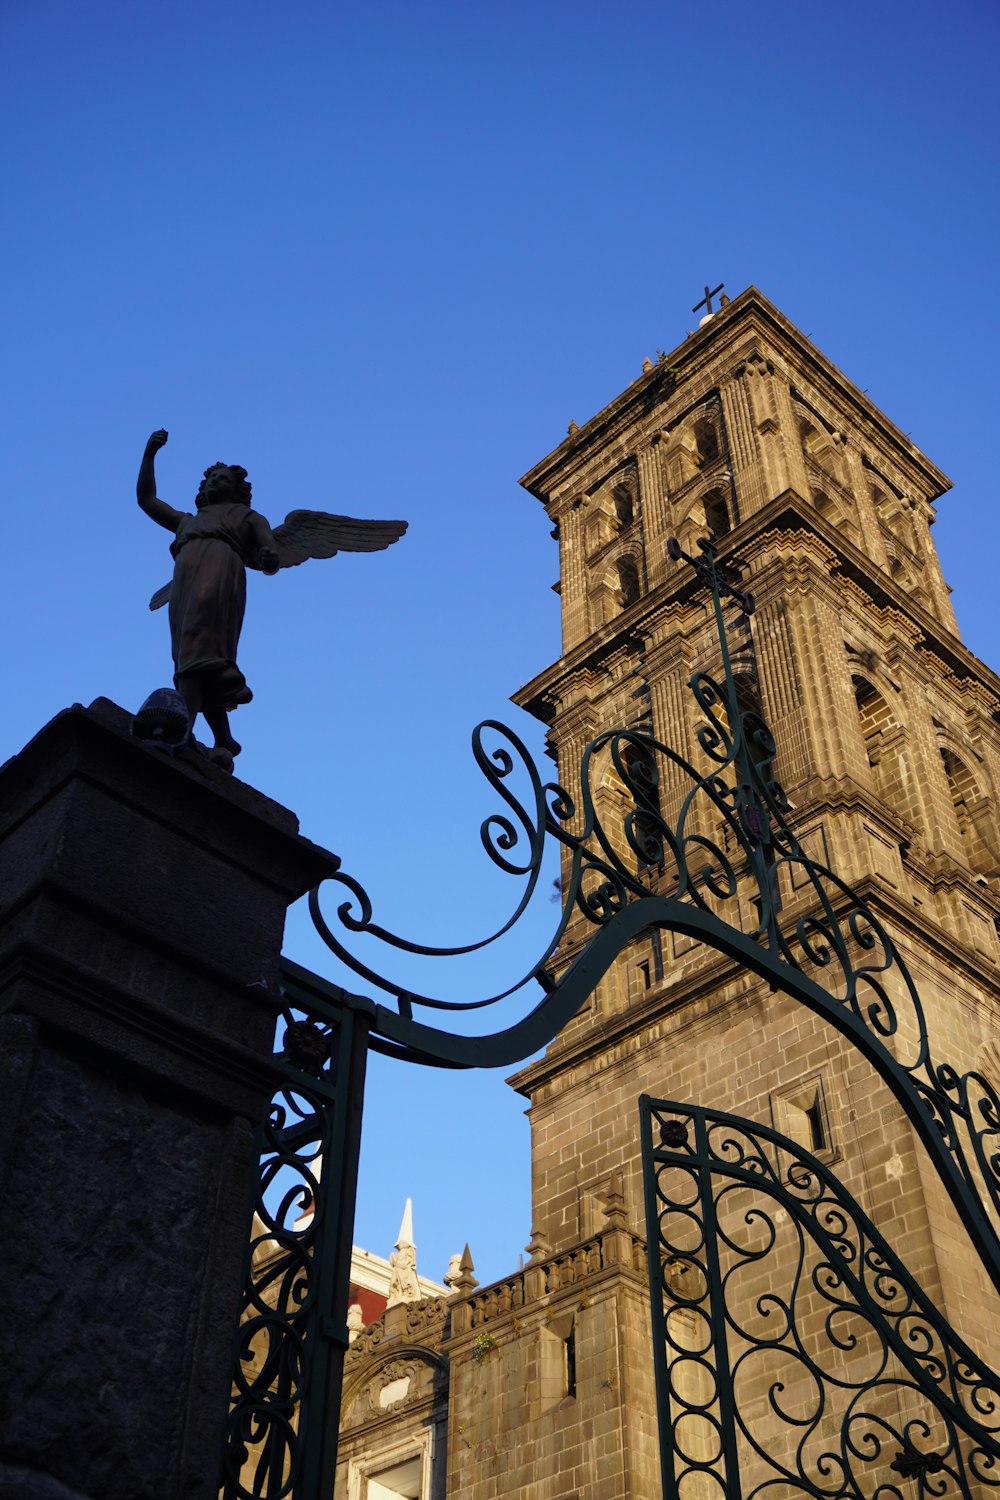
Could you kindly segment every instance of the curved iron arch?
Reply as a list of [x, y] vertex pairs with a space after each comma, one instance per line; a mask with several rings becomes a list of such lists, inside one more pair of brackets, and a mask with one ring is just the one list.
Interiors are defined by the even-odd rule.
[[[264, 1148], [315, 1190], [318, 1158], [328, 1137], [340, 1151], [317, 1199], [317, 1220], [305, 1230], [274, 1215], [266, 1227], [297, 1268], [289, 1283], [295, 1303], [273, 1318], [247, 1259], [245, 1308], [258, 1322], [246, 1323], [236, 1361], [246, 1363], [255, 1328], [274, 1338], [272, 1363], [313, 1414], [302, 1443], [292, 1429], [271, 1373], [243, 1379], [230, 1413], [224, 1496], [256, 1500], [239, 1482], [248, 1443], [276, 1446], [266, 1494], [300, 1496], [332, 1482], [336, 1433], [313, 1419], [337, 1399], [347, 1330], [325, 1312], [329, 1295], [299, 1295], [310, 1284], [346, 1282], [366, 1049], [372, 1048], [406, 1061], [457, 1068], [515, 1065], [548, 1043], [580, 1008], [627, 945], [651, 929], [672, 930], [707, 944], [821, 1016], [860, 1049], [892, 1090], [923, 1142], [990, 1276], [1000, 1291], [1000, 1244], [989, 1213], [1000, 1215], [1000, 1097], [986, 1077], [934, 1060], [918, 992], [897, 947], [871, 904], [802, 849], [784, 791], [771, 775], [776, 745], [760, 713], [740, 706], [733, 664], [753, 666], [752, 597], [725, 576], [709, 543], [692, 559], [672, 540], [669, 555], [689, 562], [711, 593], [721, 653], [722, 674], [695, 673], [689, 685], [704, 719], [696, 737], [709, 770], [705, 772], [647, 733], [614, 729], [598, 735], [582, 753], [578, 791], [543, 780], [519, 738], [494, 720], [477, 727], [473, 754], [503, 805], [480, 825], [483, 845], [494, 865], [525, 882], [511, 916], [487, 939], [454, 947], [433, 947], [396, 935], [375, 921], [372, 902], [359, 883], [343, 871], [329, 878], [343, 893], [333, 924], [325, 913], [321, 888], [310, 893], [310, 912], [322, 940], [381, 1000], [351, 994], [286, 959], [282, 967], [285, 1014], [274, 1078], [282, 1103], [264, 1128]], [[352, 951], [351, 939], [366, 936], [397, 952], [443, 958], [481, 951], [510, 931], [539, 889], [544, 853], [554, 844], [562, 853], [562, 904], [552, 935], [527, 973], [495, 994], [462, 1003], [418, 993], [376, 970]], [[538, 983], [543, 997], [512, 1025], [479, 1037], [460, 1036], [413, 1015], [485, 1009]], [[608, 760], [633, 801], [617, 820], [603, 818], [595, 790]], [[592, 924], [595, 934], [556, 978], [572, 922]], [[661, 792], [668, 783], [679, 805], [669, 822], [661, 810]], [[909, 1058], [897, 1059], [888, 1044], [913, 1037]], [[527, 795], [512, 792], [518, 771], [527, 778]]]
[[[402, 1059], [448, 1067], [510, 1067], [546, 1045], [578, 1011], [627, 944], [652, 929], [670, 930], [703, 942], [811, 1009], [854, 1044], [883, 1077], [914, 1126], [962, 1219], [995, 1286], [1000, 1290], [1000, 1243], [988, 1209], [1000, 1215], [1000, 1097], [986, 1078], [934, 1058], [920, 996], [903, 958], [873, 905], [805, 851], [792, 824], [788, 798], [771, 773], [777, 745], [759, 712], [741, 709], [733, 663], [753, 665], [752, 597], [723, 574], [711, 543], [693, 560], [673, 541], [670, 555], [688, 560], [711, 591], [721, 654], [722, 678], [695, 672], [689, 684], [703, 719], [696, 738], [710, 768], [701, 771], [674, 749], [639, 731], [608, 730], [595, 737], [582, 753], [579, 790], [543, 780], [520, 739], [497, 721], [486, 721], [473, 732], [474, 757], [505, 806], [481, 823], [482, 845], [495, 865], [525, 881], [513, 914], [489, 938], [459, 947], [431, 947], [395, 935], [376, 922], [371, 901], [357, 881], [339, 871], [327, 881], [346, 892], [333, 926], [324, 913], [321, 888], [308, 898], [315, 929], [339, 959], [384, 996], [375, 1003], [372, 1045]], [[443, 958], [482, 950], [512, 929], [538, 889], [544, 853], [554, 842], [563, 853], [562, 905], [553, 933], [527, 973], [494, 994], [462, 1003], [418, 993], [376, 971], [352, 952], [348, 938], [364, 934], [399, 952]], [[415, 1017], [414, 1010], [445, 1012], [487, 1008], [522, 992], [536, 981], [544, 995], [518, 1022], [486, 1035], [468, 1038]], [[613, 821], [602, 817], [596, 790], [608, 761], [632, 798], [630, 809]], [[572, 922], [584, 920], [598, 929], [558, 980], [552, 971]], [[663, 785], [686, 788], [670, 822], [660, 810]], [[908, 1058], [893, 1055], [905, 1036], [912, 1037]], [[518, 797], [511, 788], [520, 773], [528, 789]], [[289, 981], [307, 973], [286, 964]]]

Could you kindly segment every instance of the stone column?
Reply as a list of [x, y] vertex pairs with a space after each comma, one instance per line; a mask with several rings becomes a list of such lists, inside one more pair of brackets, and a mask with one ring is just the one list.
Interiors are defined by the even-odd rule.
[[129, 738], [129, 715], [102, 699], [61, 713], [0, 770], [0, 1233], [5, 1255], [5, 1312], [0, 1324], [0, 1496], [5, 1500], [206, 1500], [218, 1494], [221, 1424], [227, 1406], [249, 1200], [256, 1173], [251, 1133], [270, 1094], [267, 1070], [278, 1004], [277, 972], [286, 906], [336, 867], [335, 858], [299, 837], [293, 814], [190, 752], [174, 760]]

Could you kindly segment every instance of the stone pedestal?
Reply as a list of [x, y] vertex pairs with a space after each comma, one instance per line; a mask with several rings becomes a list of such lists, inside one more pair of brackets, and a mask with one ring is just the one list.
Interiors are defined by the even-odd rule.
[[0, 1497], [27, 1500], [207, 1500], [217, 1494], [220, 1428], [227, 1402], [248, 1205], [254, 1177], [252, 1130], [270, 1095], [264, 1063], [271, 1053], [278, 998], [276, 979], [286, 906], [336, 867], [336, 859], [298, 836], [295, 816], [190, 752], [174, 760], [129, 738], [129, 715], [101, 700], [63, 712], [0, 771], [0, 1240], [5, 1260], [4, 1313], [0, 1323]]

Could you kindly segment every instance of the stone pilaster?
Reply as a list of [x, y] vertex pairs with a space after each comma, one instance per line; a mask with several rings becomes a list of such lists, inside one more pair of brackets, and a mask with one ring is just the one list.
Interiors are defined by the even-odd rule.
[[661, 440], [659, 434], [654, 434], [650, 440], [638, 449], [637, 458], [642, 516], [647, 587], [651, 589], [663, 582], [667, 564], [666, 543], [670, 533], [669, 505], [666, 496], [662, 471]]
[[584, 526], [581, 504], [577, 501], [562, 509], [559, 516], [560, 567], [562, 613], [563, 651], [569, 651], [587, 636], [589, 628], [587, 605]]
[[751, 406], [746, 364], [741, 364], [733, 375], [721, 383], [720, 392], [735, 493], [741, 521], [760, 510], [765, 502], [754, 413]]
[[848, 471], [849, 485], [854, 497], [863, 535], [863, 550], [882, 569], [888, 572], [888, 561], [881, 527], [871, 495], [871, 486], [863, 464], [860, 450], [855, 443], [847, 441], [842, 450]]
[[173, 761], [129, 738], [127, 714], [101, 701], [62, 713], [0, 771], [0, 1218], [8, 1298], [0, 1336], [0, 1496], [31, 1500], [208, 1500], [216, 1494], [250, 1197], [256, 1174], [252, 1131], [270, 1096], [267, 1071], [278, 1005], [277, 972], [286, 906], [336, 867], [336, 860], [298, 836], [295, 816], [192, 753]]
[[936, 518], [932, 504], [922, 500], [914, 500], [914, 531], [925, 565], [926, 574], [934, 604], [934, 611], [944, 626], [957, 637], [961, 636], [951, 599], [951, 591], [944, 578], [937, 553], [929, 530]]

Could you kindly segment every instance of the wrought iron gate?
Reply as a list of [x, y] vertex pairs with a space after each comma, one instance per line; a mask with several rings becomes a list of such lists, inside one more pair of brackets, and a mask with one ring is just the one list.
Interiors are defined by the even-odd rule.
[[[482, 844], [496, 866], [525, 882], [513, 913], [490, 938], [458, 948], [431, 948], [380, 927], [367, 892], [343, 870], [330, 878], [342, 897], [334, 919], [325, 916], [319, 889], [309, 896], [313, 925], [335, 955], [383, 998], [356, 997], [285, 960], [286, 1023], [275, 1064], [275, 1104], [261, 1131], [261, 1183], [247, 1272], [225, 1459], [224, 1500], [327, 1500], [332, 1492], [366, 1048], [438, 1067], [493, 1067], [520, 1062], [556, 1036], [635, 937], [662, 928], [703, 942], [812, 1010], [867, 1057], [905, 1112], [968, 1232], [986, 1275], [1000, 1292], [1000, 1097], [988, 1079], [935, 1058], [916, 986], [876, 906], [803, 850], [786, 795], [772, 775], [776, 745], [760, 712], [738, 693], [732, 663], [753, 667], [752, 597], [727, 577], [709, 544], [694, 559], [671, 541], [670, 557], [687, 561], [711, 594], [722, 673], [695, 672], [689, 684], [703, 721], [696, 735], [707, 771], [642, 731], [608, 729], [584, 748], [577, 788], [544, 781], [517, 737], [495, 721], [476, 728], [472, 751], [503, 807], [481, 823]], [[1000, 1396], [996, 1376], [952, 1332], [870, 1222], [821, 1164], [769, 1129], [689, 1106], [647, 1103], [644, 1117], [650, 1256], [665, 1491], [670, 1500], [782, 1500], [801, 1493], [829, 1500], [901, 1497], [903, 1480], [915, 1480], [920, 1496], [964, 1495], [1000, 1484]], [[354, 955], [350, 942], [360, 934], [398, 952], [446, 957], [482, 949], [511, 930], [539, 887], [545, 850], [554, 843], [562, 850], [561, 911], [550, 939], [523, 979], [486, 998], [456, 1003], [410, 990]], [[459, 1035], [414, 1015], [491, 1007], [537, 983], [543, 996], [517, 1023], [487, 1035]], [[777, 1256], [794, 1269], [791, 1301], [763, 1288], [750, 1300], [752, 1323], [739, 1327], [727, 1291], [790, 1235], [790, 1248]], [[794, 1393], [779, 1374], [765, 1382], [764, 1427], [799, 1434], [777, 1453], [734, 1387], [756, 1356], [791, 1366]], [[873, 1374], [859, 1385], [807, 1350], [802, 1335], [804, 1298], [835, 1362], [860, 1349]], [[608, 765], [631, 800], [614, 827], [603, 821], [594, 789]], [[763, 1192], [774, 1209], [755, 1209], [737, 1234], [726, 1216], [737, 1192]], [[557, 979], [559, 950], [573, 920], [596, 931]], [[295, 1182], [276, 1208], [267, 1196], [282, 1165]], [[668, 819], [659, 793], [669, 783], [673, 811]], [[669, 1174], [691, 1195], [670, 1198]]]
[[260, 1171], [244, 1264], [243, 1303], [235, 1353], [232, 1398], [225, 1428], [221, 1500], [277, 1500], [281, 1497], [333, 1497], [343, 1360], [349, 1342], [346, 1315], [368, 1036], [374, 1007], [361, 997], [349, 996], [286, 961], [283, 975], [284, 1003], [270, 1112], [257, 1131]]
[[767, 1500], [803, 1495], [830, 1500], [913, 1496], [971, 1496], [1000, 1485], [1000, 1378], [958, 1337], [853, 1197], [817, 1157], [774, 1130], [722, 1112], [643, 1097], [640, 1106], [655, 1368], [664, 1500]]

